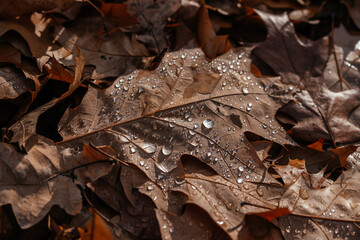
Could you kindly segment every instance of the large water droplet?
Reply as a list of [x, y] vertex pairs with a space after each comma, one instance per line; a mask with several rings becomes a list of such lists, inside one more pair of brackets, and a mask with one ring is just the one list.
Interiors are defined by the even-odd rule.
[[130, 153], [132, 154], [136, 153], [136, 148], [134, 146], [130, 146]]
[[157, 147], [156, 146], [155, 144], [151, 143], [144, 143], [139, 146], [146, 152], [150, 154], [154, 153], [155, 152]]
[[242, 89], [243, 94], [245, 95], [249, 94], [249, 92], [248, 88], [244, 87]]
[[122, 143], [126, 143], [129, 142], [129, 138], [122, 135], [120, 135], [119, 138]]
[[238, 178], [237, 181], [237, 183], [241, 184], [245, 181], [241, 178]]
[[189, 134], [192, 136], [193, 136], [197, 133], [195, 131], [191, 130], [189, 130]]
[[212, 129], [214, 126], [214, 122], [212, 120], [208, 119], [203, 121], [203, 126], [207, 129]]
[[171, 145], [167, 144], [163, 146], [162, 149], [162, 153], [167, 156], [171, 154], [173, 150]]

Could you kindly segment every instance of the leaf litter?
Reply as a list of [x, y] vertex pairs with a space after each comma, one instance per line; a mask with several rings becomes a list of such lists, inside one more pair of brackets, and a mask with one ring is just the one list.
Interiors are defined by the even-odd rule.
[[[314, 20], [325, 7], [284, 1], [280, 4], [267, 1], [261, 6], [257, 3], [232, 3], [173, 1], [129, 1], [119, 3], [95, 2], [58, 4], [51, 2], [42, 12], [11, 19], [11, 10], [2, 23], [2, 47], [7, 54], [1, 59], [4, 71], [19, 76], [14, 78], [7, 74], [3, 78], [2, 103], [8, 109], [15, 105], [16, 109], [6, 114], [0, 121], [6, 128], [1, 130], [0, 160], [3, 164], [1, 205], [10, 204], [20, 228], [37, 228], [47, 216], [53, 237], [71, 239], [101, 236], [117, 239], [181, 239], [188, 238], [211, 239], [294, 239], [298, 238], [341, 239], [356, 239], [358, 235], [358, 170], [359, 153], [355, 145], [359, 142], [358, 103], [357, 39], [345, 31], [357, 31], [350, 21], [342, 21], [345, 28], [336, 29], [339, 19], [333, 19], [333, 23]], [[319, 34], [308, 39], [302, 35], [305, 28], [317, 28], [319, 23], [326, 25]], [[230, 24], [238, 25], [240, 29], [252, 26], [251, 34], [241, 33]], [[274, 14], [274, 9], [286, 6], [288, 10], [280, 15]], [[34, 9], [30, 8], [20, 13], [31, 13]], [[70, 221], [64, 221], [64, 213]]]

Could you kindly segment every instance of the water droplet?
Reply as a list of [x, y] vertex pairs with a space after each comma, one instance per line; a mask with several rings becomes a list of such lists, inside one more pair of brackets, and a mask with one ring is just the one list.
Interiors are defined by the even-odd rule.
[[266, 128], [268, 127], [266, 123], [263, 123], [262, 126], [264, 129], [268, 129]]
[[154, 186], [152, 185], [148, 185], [147, 188], [148, 191], [152, 191], [154, 188]]
[[291, 226], [287, 226], [285, 230], [288, 234], [289, 233], [291, 232]]
[[162, 153], [167, 156], [171, 154], [173, 150], [171, 145], [167, 144], [163, 146], [162, 149]]
[[214, 126], [214, 122], [212, 120], [208, 119], [206, 120], [205, 121], [204, 119], [203, 124], [206, 129], [212, 129]]
[[120, 83], [118, 82], [115, 84], [115, 88], [119, 88], [120, 87]]
[[136, 153], [136, 148], [132, 146], [130, 146], [130, 153], [132, 154]]
[[196, 129], [200, 126], [198, 124], [194, 124], [194, 129]]
[[157, 147], [156, 146], [155, 144], [151, 143], [144, 143], [139, 146], [146, 152], [150, 154], [154, 153], [155, 152]]
[[211, 157], [212, 155], [212, 153], [211, 152], [207, 152], [207, 157]]
[[260, 188], [257, 188], [256, 191], [259, 196], [263, 196], [264, 195], [264, 191]]
[[237, 181], [237, 183], [241, 184], [245, 181], [241, 178], [238, 178]]
[[302, 188], [301, 187], [299, 192], [300, 198], [301, 198], [305, 200], [309, 198], [308, 191], [307, 193], [306, 189]]
[[244, 87], [242, 89], [243, 94], [245, 95], [249, 94], [249, 92], [248, 88]]
[[122, 135], [120, 135], [119, 138], [122, 143], [126, 143], [129, 142], [129, 138], [126, 137]]
[[140, 163], [140, 166], [144, 166], [145, 164], [145, 162], [143, 161], [138, 162]]
[[196, 132], [190, 129], [189, 132], [190, 135], [194, 136], [196, 133]]

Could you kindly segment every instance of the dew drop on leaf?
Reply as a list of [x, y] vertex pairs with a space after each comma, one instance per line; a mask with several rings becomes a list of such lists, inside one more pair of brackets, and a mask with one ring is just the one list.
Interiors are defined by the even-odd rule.
[[171, 154], [173, 150], [171, 145], [167, 144], [163, 146], [162, 149], [162, 153], [167, 156]]
[[130, 153], [132, 154], [136, 153], [136, 148], [132, 146], [130, 148]]
[[245, 95], [249, 94], [249, 92], [248, 88], [244, 87], [242, 89], [243, 94]]
[[154, 186], [152, 185], [148, 185], [147, 188], [148, 191], [152, 191], [154, 188]]
[[207, 119], [203, 121], [203, 126], [207, 129], [212, 129], [214, 126], [214, 122], [212, 120], [208, 119]]
[[143, 150], [147, 153], [151, 154], [155, 152], [157, 147], [156, 146], [155, 144], [151, 143], [144, 143], [140, 145]]

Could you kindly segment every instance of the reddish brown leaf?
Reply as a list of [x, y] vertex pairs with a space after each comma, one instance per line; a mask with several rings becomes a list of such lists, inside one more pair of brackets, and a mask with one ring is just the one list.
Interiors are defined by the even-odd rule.
[[52, 79], [59, 80], [57, 81], [61, 81], [72, 84], [74, 80], [74, 77], [69, 71], [65, 69], [63, 65], [58, 62], [55, 58], [50, 58], [49, 63], [48, 61], [49, 65], [50, 66], [44, 65], [44, 67], [50, 75]]
[[83, 240], [94, 240], [96, 239], [111, 240], [113, 239], [112, 235], [103, 219], [93, 210], [92, 211], [91, 209], [92, 217], [88, 222], [86, 226], [86, 229], [78, 228], [78, 230], [80, 234], [80, 239]]
[[199, 8], [198, 15], [199, 20], [198, 25], [198, 36], [201, 47], [206, 55], [207, 58], [212, 59], [226, 52], [232, 48], [231, 44], [229, 41], [228, 36], [217, 36], [214, 30], [208, 14], [204, 0], [202, 0], [200, 10]]
[[319, 139], [319, 140], [307, 146], [309, 148], [319, 151], [323, 151], [323, 141], [324, 143], [323, 139]]
[[133, 25], [139, 23], [138, 20], [131, 15], [127, 12], [127, 4], [121, 3], [107, 3], [102, 1], [101, 4], [101, 10], [103, 14], [111, 20], [115, 22], [120, 27], [125, 27]]
[[267, 211], [258, 213], [254, 213], [253, 215], [261, 216], [262, 217], [266, 219], [270, 222], [271, 222], [276, 218], [287, 215], [291, 213], [288, 208], [278, 208], [276, 209]]

